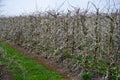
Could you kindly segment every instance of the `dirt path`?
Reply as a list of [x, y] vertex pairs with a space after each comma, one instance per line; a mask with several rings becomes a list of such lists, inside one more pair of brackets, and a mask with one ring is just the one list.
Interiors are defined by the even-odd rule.
[[7, 40], [3, 40], [10, 45], [12, 47], [16, 49], [22, 53], [26, 56], [32, 59], [33, 60], [37, 61], [38, 63], [42, 65], [49, 70], [55, 71], [56, 72], [62, 76], [65, 80], [80, 80], [80, 78], [76, 76], [75, 75], [70, 73], [61, 66], [62, 64], [59, 63], [59, 64], [55, 62], [52, 58], [47, 59], [44, 57], [40, 55], [35, 54], [31, 54], [27, 52], [28, 51], [24, 49], [19, 46], [14, 44], [11, 42]]
[[0, 63], [0, 80], [14, 80], [12, 74], [13, 73], [8, 72], [6, 68], [4, 68], [6, 67], [1, 64], [3, 63]]

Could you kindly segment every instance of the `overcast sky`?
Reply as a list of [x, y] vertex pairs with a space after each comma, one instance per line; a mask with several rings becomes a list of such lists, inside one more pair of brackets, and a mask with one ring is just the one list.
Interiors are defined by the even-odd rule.
[[[81, 9], [85, 8], [84, 9], [87, 7], [88, 1], [90, 1], [96, 4], [97, 6], [98, 7], [102, 9], [103, 8], [105, 8], [106, 2], [110, 1], [110, 3], [111, 7], [112, 7], [114, 3], [112, 2], [115, 1], [115, 3], [117, 6], [117, 8], [120, 8], [120, 0], [3, 0], [2, 3], [2, 5], [5, 5], [3, 6], [2, 7], [2, 14], [10, 16], [19, 15], [24, 13], [25, 14], [37, 11], [39, 11], [37, 10], [42, 11], [52, 9], [56, 10], [59, 9], [59, 6], [60, 8], [60, 10], [73, 9], [71, 6], [77, 7]], [[60, 6], [62, 5], [64, 2], [64, 4], [61, 8]], [[93, 7], [90, 5], [89, 5], [89, 6]]]

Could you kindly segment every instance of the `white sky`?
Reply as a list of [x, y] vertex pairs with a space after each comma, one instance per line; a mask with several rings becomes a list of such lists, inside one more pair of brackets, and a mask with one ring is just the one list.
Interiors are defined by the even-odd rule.
[[[10, 16], [19, 15], [23, 13], [26, 13], [24, 14], [36, 11], [36, 7], [37, 5], [37, 10], [41, 11], [52, 9], [58, 9], [61, 4], [65, 1], [64, 5], [61, 7], [61, 10], [72, 9], [71, 5], [75, 7], [78, 7], [82, 9], [84, 8], [84, 10], [87, 6], [88, 1], [90, 1], [96, 4], [97, 7], [101, 8], [101, 9], [105, 7], [107, 1], [108, 2], [109, 0], [65, 0], [67, 1], [63, 0], [3, 0], [2, 3], [4, 6], [2, 8], [2, 14]], [[120, 8], [120, 0], [114, 0], [110, 0], [110, 6], [111, 5], [113, 5], [113, 1], [114, 1], [117, 6], [119, 6], [116, 8]]]

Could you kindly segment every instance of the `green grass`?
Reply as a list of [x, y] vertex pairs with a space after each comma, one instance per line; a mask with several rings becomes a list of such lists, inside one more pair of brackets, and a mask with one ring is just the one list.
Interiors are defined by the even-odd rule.
[[0, 63], [1, 62], [7, 67], [9, 71], [13, 73], [13, 78], [14, 76], [15, 80], [63, 80], [63, 78], [58, 74], [52, 71], [50, 71], [45, 68], [41, 65], [39, 64], [35, 61], [30, 59], [22, 54], [18, 51], [12, 48], [11, 47], [11, 46], [3, 42], [1, 42], [2, 47], [4, 50], [3, 58], [0, 59]]

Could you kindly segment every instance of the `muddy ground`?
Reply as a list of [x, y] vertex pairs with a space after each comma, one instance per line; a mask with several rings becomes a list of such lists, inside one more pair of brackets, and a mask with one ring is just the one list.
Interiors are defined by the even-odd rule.
[[8, 72], [5, 66], [0, 63], [0, 80], [14, 80], [12, 74], [13, 73]]

